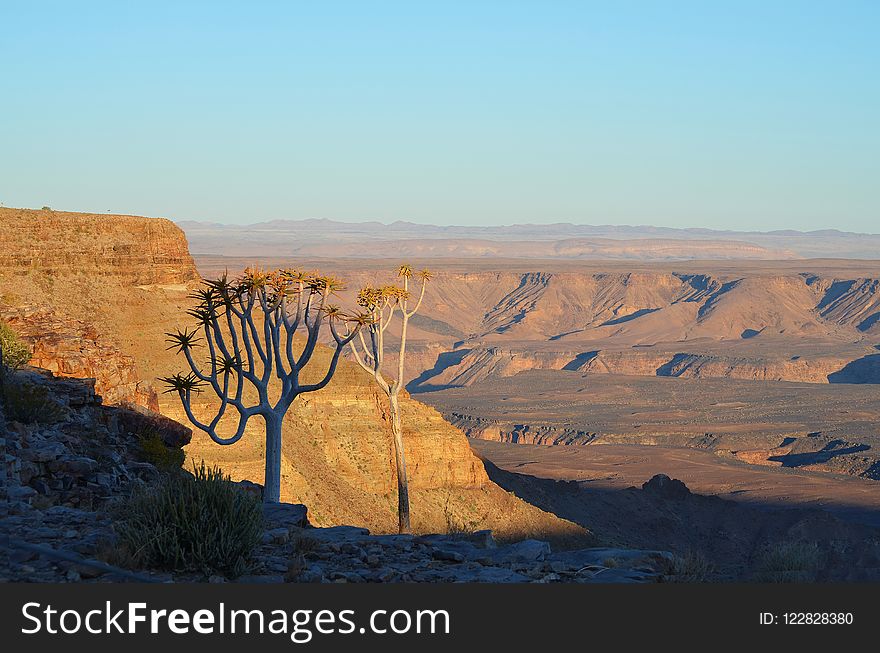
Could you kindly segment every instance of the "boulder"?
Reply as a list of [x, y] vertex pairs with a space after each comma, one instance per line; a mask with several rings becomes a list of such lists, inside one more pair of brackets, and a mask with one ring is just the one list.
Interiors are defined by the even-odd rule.
[[679, 500], [685, 499], [691, 495], [690, 491], [682, 481], [676, 479], [672, 479], [668, 476], [664, 474], [657, 474], [641, 486], [644, 491], [664, 499]]
[[289, 540], [290, 532], [288, 528], [284, 527], [278, 527], [264, 532], [262, 538], [263, 544], [285, 544]]
[[479, 548], [490, 549], [494, 549], [498, 546], [491, 530], [479, 530], [467, 536], [467, 540]]
[[276, 528], [303, 528], [309, 525], [307, 517], [307, 506], [300, 504], [278, 503], [263, 504], [263, 512], [266, 523], [270, 526]]
[[491, 556], [494, 560], [506, 562], [528, 562], [543, 561], [551, 552], [549, 543], [542, 541], [531, 539], [527, 539], [493, 551]]
[[263, 495], [263, 486], [257, 483], [247, 480], [242, 480], [235, 483], [240, 489], [255, 496], [258, 500], [262, 501]]

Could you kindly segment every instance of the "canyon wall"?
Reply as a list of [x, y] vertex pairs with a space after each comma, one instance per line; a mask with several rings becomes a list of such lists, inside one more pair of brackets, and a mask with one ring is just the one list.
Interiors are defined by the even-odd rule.
[[130, 402], [158, 410], [157, 394], [152, 387], [154, 375], [142, 356], [143, 350], [161, 348], [168, 319], [182, 308], [189, 290], [200, 278], [188, 250], [184, 233], [170, 221], [129, 216], [68, 213], [56, 211], [0, 208], [0, 318], [10, 323], [33, 348], [33, 365], [48, 369], [60, 376], [96, 379], [96, 390], [107, 403]]
[[[600, 373], [815, 382], [880, 382], [872, 361], [880, 346], [880, 267], [872, 261], [740, 262], [721, 265], [715, 262], [623, 266], [618, 262], [572, 264], [515, 262], [448, 263], [423, 260], [413, 263], [430, 267], [435, 272], [419, 314], [410, 322], [406, 376], [412, 392], [479, 383], [534, 369], [548, 369]], [[397, 283], [393, 264], [341, 260], [305, 261], [270, 258], [272, 265], [317, 266], [340, 275], [349, 284], [340, 301], [352, 307], [354, 291], [363, 285]], [[199, 262], [211, 273], [245, 263], [215, 258]]]
[[[602, 272], [487, 272], [467, 274], [440, 270], [428, 290], [421, 318], [410, 337], [416, 357], [408, 372], [413, 392], [449, 386], [467, 386], [489, 379], [510, 376], [529, 369], [550, 369], [602, 373], [813, 382], [880, 382], [880, 376], [873, 377], [871, 360], [880, 344], [880, 279], [862, 275], [843, 280], [829, 272], [817, 273], [805, 272], [731, 271], [704, 273], [666, 271]], [[845, 372], [855, 366], [857, 374]]]
[[138, 216], [72, 213], [59, 211], [0, 208], [0, 221], [5, 227], [0, 233], [0, 267], [8, 270], [35, 271], [54, 276], [64, 275], [97, 277], [106, 276], [117, 277], [135, 285], [146, 284], [179, 284], [198, 278], [183, 232], [171, 221], [159, 218], [147, 219]]
[[0, 309], [0, 316], [31, 349], [30, 365], [51, 371], [55, 376], [95, 380], [95, 390], [103, 402], [110, 404], [129, 402], [141, 405], [154, 411], [159, 412], [158, 394], [149, 382], [140, 378], [133, 358], [125, 354], [99, 334], [92, 325], [72, 318], [62, 318], [47, 309], [31, 311], [23, 310], [13, 311]]

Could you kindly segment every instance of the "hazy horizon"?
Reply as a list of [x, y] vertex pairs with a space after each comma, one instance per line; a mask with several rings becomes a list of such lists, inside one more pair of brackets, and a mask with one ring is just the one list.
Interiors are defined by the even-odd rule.
[[240, 224], [282, 218], [488, 226], [529, 223], [614, 224], [752, 231], [837, 229], [870, 233], [880, 221], [880, 130], [876, 129], [880, 106], [880, 44], [875, 37], [880, 5], [864, 2], [701, 3], [683, 1], [622, 7], [587, 3], [351, 3], [237, 5], [228, 3], [21, 3], [3, 9], [5, 36], [0, 45], [4, 100], [0, 108], [0, 135], [6, 155], [0, 161], [0, 202], [8, 206], [51, 206], [60, 210], [125, 213]]
[[263, 219], [255, 218], [245, 221], [199, 220], [187, 218], [167, 218], [178, 224], [198, 224], [205, 225], [214, 224], [226, 227], [238, 227], [251, 226], [276, 222], [326, 222], [355, 225], [366, 224], [380, 224], [387, 227], [399, 224], [404, 225], [432, 227], [443, 229], [489, 229], [500, 230], [517, 227], [541, 227], [564, 226], [603, 229], [601, 228], [628, 230], [647, 229], [685, 231], [694, 231], [767, 234], [790, 232], [807, 234], [825, 232], [834, 232], [858, 235], [880, 235], [880, 231], [872, 231], [857, 232], [831, 227], [812, 229], [754, 229], [748, 230], [732, 228], [691, 226], [677, 227], [667, 225], [648, 223], [610, 223], [594, 222], [548, 221], [518, 222], [491, 224], [471, 224], [457, 223], [443, 224], [403, 219], [351, 218], [333, 218], [310, 216], [312, 217], [294, 218], [279, 217]]
[[[649, 223], [574, 222], [570, 221], [531, 221], [491, 224], [441, 223], [390, 218], [384, 219], [367, 217], [361, 218], [333, 218], [312, 216], [293, 218], [288, 217], [246, 218], [238, 220], [198, 219], [168, 215], [149, 215], [128, 211], [98, 211], [74, 209], [45, 205], [49, 210], [66, 213], [121, 215], [167, 219], [179, 225], [218, 225], [222, 227], [245, 227], [275, 223], [325, 222], [351, 226], [377, 224], [390, 228], [396, 225], [419, 226], [443, 230], [482, 230], [499, 232], [505, 229], [532, 227], [568, 227], [600, 230], [604, 229], [625, 231], [650, 230], [680, 232], [707, 232], [735, 234], [780, 235], [795, 233], [807, 235], [827, 233], [837, 233], [858, 236], [880, 236], [880, 231], [852, 231], [835, 227], [808, 229], [787, 228], [779, 229], [739, 229], [731, 227], [677, 226]], [[10, 206], [0, 201], [0, 207], [15, 210], [36, 211], [45, 208], [36, 206]]]

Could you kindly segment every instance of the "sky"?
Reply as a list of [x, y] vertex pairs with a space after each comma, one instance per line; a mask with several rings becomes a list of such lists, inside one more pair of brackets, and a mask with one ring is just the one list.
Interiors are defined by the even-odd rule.
[[49, 2], [0, 0], [0, 203], [7, 206], [134, 214], [236, 223], [306, 218], [490, 225], [561, 222], [757, 230], [831, 228], [880, 233], [880, 2], [870, 1], [546, 1], [342, 2]]

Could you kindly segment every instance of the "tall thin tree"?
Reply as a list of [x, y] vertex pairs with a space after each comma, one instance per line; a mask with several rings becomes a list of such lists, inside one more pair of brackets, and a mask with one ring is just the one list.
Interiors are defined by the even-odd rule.
[[[166, 334], [170, 347], [185, 357], [191, 371], [161, 378], [170, 391], [178, 394], [189, 421], [219, 445], [231, 445], [241, 439], [251, 418], [258, 415], [264, 419], [266, 436], [264, 503], [280, 502], [280, 479], [283, 418], [298, 395], [323, 389], [332, 378], [344, 348], [357, 334], [366, 316], [345, 316], [338, 307], [327, 303], [328, 298], [343, 287], [336, 278], [286, 269], [266, 272], [251, 267], [239, 278], [231, 282], [227, 275], [205, 282], [193, 295], [198, 305], [186, 312], [198, 322], [197, 326]], [[315, 383], [303, 383], [302, 375], [311, 361], [324, 323], [328, 325], [335, 344], [327, 370]], [[216, 413], [209, 422], [200, 421], [193, 412], [192, 396], [201, 391], [208, 386], [220, 400]], [[221, 437], [216, 430], [230, 405], [238, 412], [238, 425], [234, 435]], [[206, 342], [208, 358], [203, 368], [196, 360], [193, 349]], [[346, 323], [345, 333], [340, 332], [339, 323]], [[303, 330], [304, 342], [294, 336]]]
[[[364, 287], [358, 293], [357, 302], [366, 312], [367, 319], [362, 321], [369, 333], [369, 344], [362, 331], [357, 331], [358, 339], [350, 341], [350, 347], [357, 363], [373, 376], [378, 386], [388, 398], [394, 449], [398, 491], [398, 525], [400, 533], [412, 533], [411, 525], [408, 482], [399, 395], [404, 385], [404, 373], [408, 323], [411, 317], [416, 314], [422, 304], [427, 284], [433, 275], [426, 269], [417, 274], [421, 281], [415, 306], [410, 310], [409, 304], [411, 300], [410, 281], [414, 275], [412, 268], [405, 264], [399, 267], [397, 273], [402, 282], [402, 286]], [[400, 335], [396, 375], [389, 376], [383, 369], [385, 353], [385, 333], [399, 310]]]

